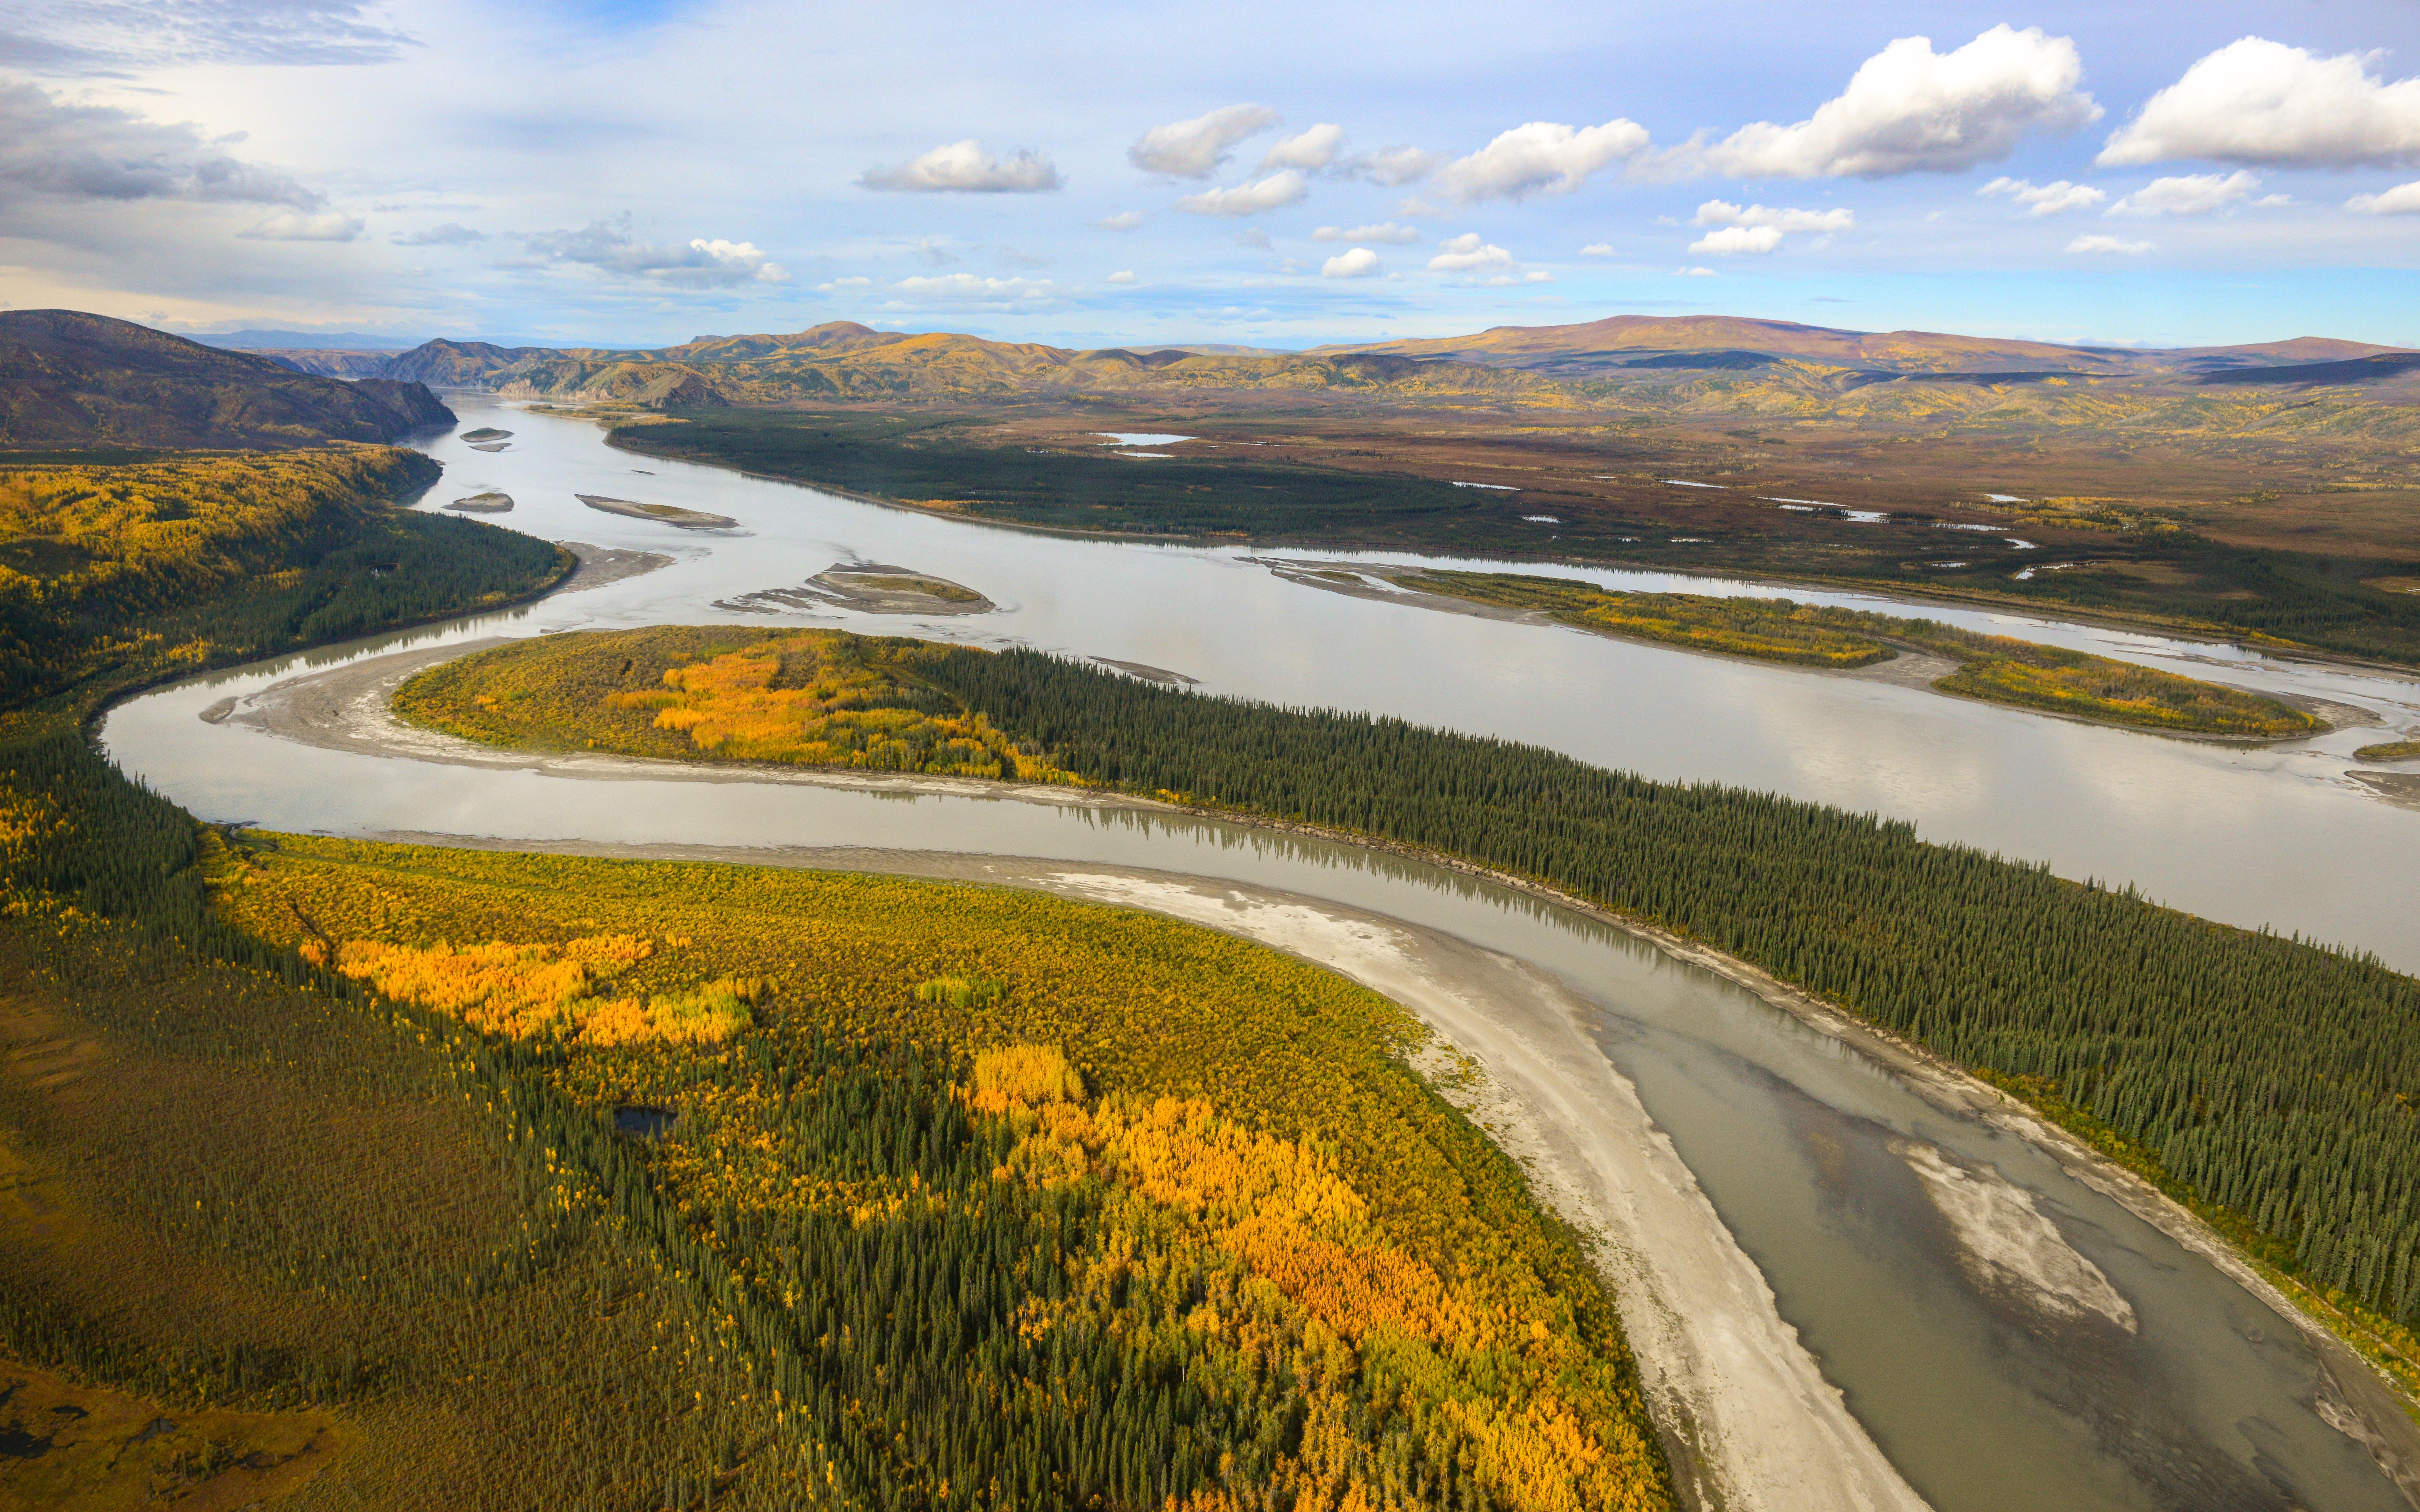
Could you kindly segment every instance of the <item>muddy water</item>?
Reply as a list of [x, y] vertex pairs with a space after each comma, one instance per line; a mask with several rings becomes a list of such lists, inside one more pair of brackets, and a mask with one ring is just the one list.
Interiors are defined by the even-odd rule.
[[[1361, 910], [1438, 931], [1545, 970], [1588, 1004], [1606, 1060], [1628, 1081], [1772, 1289], [1774, 1306], [1907, 1482], [1944, 1512], [2032, 1508], [2392, 1508], [2410, 1504], [2319, 1409], [2332, 1395], [2320, 1352], [2245, 1290], [2023, 1141], [1931, 1103], [1889, 1070], [1723, 980], [1586, 918], [1451, 873], [1353, 850], [1182, 818], [979, 797], [874, 794], [595, 764], [470, 767], [304, 746], [245, 725], [242, 706], [281, 678], [365, 653], [354, 647], [162, 690], [114, 712], [103, 733], [125, 765], [199, 814], [287, 829], [737, 848], [804, 864], [900, 866], [900, 853], [956, 853], [1151, 871]], [[1368, 708], [1526, 738], [1656, 775], [1720, 778], [1918, 819], [1927, 833], [2048, 858], [2071, 873], [2126, 879], [2196, 911], [2351, 941], [2420, 964], [2409, 877], [2420, 817], [2383, 806], [2340, 779], [2362, 731], [2252, 751], [2076, 726], [1919, 693], [1311, 592], [1223, 552], [1087, 543], [975, 528], [603, 450], [591, 427], [462, 405], [465, 425], [499, 422], [519, 434], [503, 454], [436, 443], [449, 476], [423, 507], [493, 486], [515, 494], [517, 529], [679, 557], [674, 568], [408, 640], [438, 644], [490, 635], [659, 622], [800, 623], [1059, 649], [1171, 669], [1221, 692]], [[713, 605], [854, 559], [898, 563], [970, 584], [1003, 607], [977, 620], [875, 618], [840, 610], [767, 618]], [[2026, 633], [2230, 679], [2328, 696], [2404, 723], [2420, 696], [2409, 683], [2304, 669], [2141, 637], [2033, 626]], [[729, 514], [735, 532], [685, 532], [583, 510], [575, 490]]]
[[[595, 425], [456, 396], [463, 424], [513, 430], [506, 452], [480, 454], [449, 435], [427, 444], [448, 471], [422, 508], [493, 487], [512, 494], [518, 508], [496, 522], [549, 537], [675, 553], [675, 567], [547, 605], [521, 630], [721, 620], [819, 625], [1116, 658], [1187, 674], [1213, 692], [1379, 712], [1546, 745], [1593, 763], [1665, 778], [1721, 780], [1916, 821], [1924, 835], [2049, 863], [2063, 875], [2138, 885], [2149, 897], [2207, 917], [2372, 949], [2405, 969], [2420, 969], [2420, 810], [2393, 808], [2347, 777], [2352, 748], [2381, 739], [2380, 726], [2342, 729], [2312, 740], [2250, 748], [2102, 729], [1897, 687], [1342, 596], [1280, 581], [1245, 550], [1104, 543], [1001, 530], [866, 504], [784, 484], [611, 451]], [[1917, 612], [2257, 687], [2341, 701], [2393, 730], [2420, 725], [2420, 681], [2289, 664], [2224, 647], [1932, 606]], [[715, 607], [852, 560], [900, 563], [967, 584], [1001, 605], [999, 612], [967, 619], [865, 615], [838, 609], [765, 616]], [[573, 498], [582, 491], [678, 505], [738, 519], [735, 532], [700, 532], [590, 511]], [[1578, 574], [1613, 586], [1767, 593], [1773, 588], [1590, 569]], [[1891, 608], [1863, 595], [1797, 592], [1801, 598]]]

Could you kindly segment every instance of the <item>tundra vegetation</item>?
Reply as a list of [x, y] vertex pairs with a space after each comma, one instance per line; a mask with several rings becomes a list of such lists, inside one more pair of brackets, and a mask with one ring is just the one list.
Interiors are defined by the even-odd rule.
[[[2411, 1387], [2420, 1387], [2412, 1324], [2420, 1315], [2420, 1125], [2409, 1091], [2420, 1074], [2420, 983], [2368, 957], [2211, 922], [1973, 849], [1919, 841], [1913, 825], [1714, 784], [1660, 782], [1596, 768], [1559, 753], [1358, 714], [1292, 710], [1170, 689], [1029, 651], [992, 652], [896, 640], [858, 640], [851, 654], [903, 700], [938, 696], [1074, 781], [1441, 853], [1532, 881], [1727, 952], [1946, 1057], [2024, 1098], [2185, 1199]], [[657, 629], [551, 637], [464, 658], [406, 686], [402, 702], [419, 717], [469, 735], [525, 718], [519, 739], [578, 745], [584, 728], [641, 754], [687, 754], [660, 729], [633, 733], [608, 691], [644, 657], [763, 643], [779, 631]], [[490, 675], [503, 687], [563, 689], [468, 716]], [[443, 680], [444, 706], [421, 689]]]
[[2324, 728], [2321, 721], [2272, 698], [2089, 654], [1967, 630], [1942, 623], [1780, 599], [1609, 591], [1584, 581], [1521, 575], [1432, 571], [1393, 577], [1402, 585], [1470, 602], [1540, 611], [1562, 623], [1605, 633], [1791, 664], [1847, 670], [1890, 658], [1901, 648], [1949, 657], [1962, 665], [1932, 684], [1936, 690], [2096, 720], [2180, 733], [2275, 738], [2311, 733]]
[[[0, 723], [0, 1153], [9, 1239], [0, 1256], [0, 1391], [116, 1425], [156, 1413], [163, 1427], [96, 1444], [61, 1417], [34, 1456], [0, 1468], [0, 1494], [73, 1506], [182, 1494], [318, 1505], [1345, 1507], [1667, 1508], [1671, 1494], [1616, 1314], [1578, 1240], [1534, 1204], [1518, 1171], [1404, 1063], [1417, 1027], [1392, 1004], [1286, 956], [1190, 926], [1028, 894], [926, 883], [380, 846], [208, 829], [96, 755], [78, 726], [115, 690], [302, 641], [291, 584], [238, 566], [206, 575], [175, 605], [90, 595], [75, 602], [124, 649], [101, 656], [40, 639]], [[544, 587], [564, 570], [555, 549], [470, 522], [378, 514], [364, 501], [320, 557], [449, 532], [454, 557], [382, 556], [366, 627]], [[826, 754], [858, 717], [904, 712], [885, 735], [997, 752], [974, 720], [863, 699], [879, 679], [807, 645]], [[707, 705], [748, 685], [748, 669], [692, 658]], [[217, 544], [230, 563], [274, 548], [232, 527]]]

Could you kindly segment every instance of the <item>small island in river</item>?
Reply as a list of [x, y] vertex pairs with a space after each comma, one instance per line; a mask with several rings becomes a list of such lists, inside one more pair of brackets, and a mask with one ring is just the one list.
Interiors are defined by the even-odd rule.
[[664, 504], [645, 503], [604, 496], [576, 493], [576, 498], [587, 507], [600, 511], [673, 525], [684, 529], [721, 529], [735, 527], [739, 522], [729, 517]]
[[503, 491], [490, 489], [458, 499], [443, 507], [449, 510], [468, 513], [495, 514], [509, 512], [515, 507], [513, 499]]
[[717, 607], [756, 612], [778, 612], [784, 609], [841, 608], [879, 614], [970, 615], [992, 612], [998, 606], [979, 592], [945, 579], [912, 568], [886, 564], [836, 563], [798, 586], [762, 590], [718, 602]]

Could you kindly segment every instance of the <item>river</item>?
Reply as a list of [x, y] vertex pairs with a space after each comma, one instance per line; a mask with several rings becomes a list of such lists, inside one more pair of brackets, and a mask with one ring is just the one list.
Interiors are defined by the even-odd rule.
[[[1739, 1314], [1823, 1382], [1916, 1498], [1945, 1512], [2049, 1508], [2392, 1508], [2412, 1505], [2326, 1413], [2358, 1379], [2241, 1285], [2038, 1147], [1724, 978], [1575, 912], [1426, 865], [1186, 816], [963, 794], [876, 793], [584, 760], [461, 764], [286, 741], [223, 713], [293, 677], [413, 645], [440, 650], [484, 636], [664, 622], [811, 623], [1110, 656], [1181, 671], [1212, 691], [1377, 710], [1528, 739], [1658, 776], [1719, 778], [1918, 820], [1925, 833], [2050, 860], [2063, 872], [2125, 880], [2195, 912], [2360, 944], [2408, 966], [2420, 958], [2409, 882], [2420, 820], [2342, 779], [2357, 730], [2282, 748], [2234, 748], [2098, 729], [1900, 688], [1319, 593], [1282, 582], [1235, 551], [1100, 543], [988, 529], [610, 451], [589, 424], [457, 399], [464, 423], [514, 429], [510, 450], [483, 455], [448, 437], [430, 444], [449, 472], [426, 507], [492, 486], [520, 501], [500, 522], [551, 537], [677, 554], [674, 567], [479, 621], [196, 680], [114, 711], [103, 736], [120, 762], [200, 815], [295, 830], [720, 851], [785, 862], [954, 873], [952, 857], [993, 857], [999, 881], [1135, 903], [1268, 938], [1272, 909], [1423, 932], [1542, 976], [1601, 1057], [1606, 1099], [1572, 1118], [1609, 1125], [1632, 1098], [1753, 1271]], [[834, 610], [773, 619], [712, 605], [850, 560], [903, 563], [980, 588], [1001, 612], [929, 623]], [[2420, 702], [2412, 684], [2101, 630], [2027, 625], [2021, 633], [2367, 707], [2399, 726]], [[579, 491], [728, 514], [737, 532], [698, 535], [584, 509]], [[1734, 1505], [1793, 1505], [1772, 1470], [1734, 1482]], [[1381, 985], [1369, 967], [1295, 940], [1276, 940]], [[1892, 1505], [1881, 1487], [1802, 1504]], [[2006, 631], [2004, 616], [1935, 614]]]

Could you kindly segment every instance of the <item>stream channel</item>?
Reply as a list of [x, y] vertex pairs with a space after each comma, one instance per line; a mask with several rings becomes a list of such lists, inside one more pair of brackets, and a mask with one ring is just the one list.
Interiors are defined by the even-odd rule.
[[[518, 501], [494, 522], [553, 538], [673, 555], [674, 565], [512, 611], [198, 678], [113, 710], [102, 739], [123, 766], [202, 817], [311, 833], [540, 844], [970, 877], [1151, 907], [1272, 941], [1389, 991], [1393, 979], [1335, 940], [1420, 935], [1543, 994], [1536, 1026], [1506, 1039], [1514, 1050], [1568, 1027], [1595, 1057], [1596, 1103], [1542, 1107], [1548, 1144], [1611, 1136], [1620, 1105], [1643, 1109], [1634, 1142], [1664, 1149], [1745, 1276], [1730, 1317], [1684, 1319], [1678, 1333], [1736, 1350], [1710, 1380], [1665, 1380], [1655, 1399], [1692, 1417], [1707, 1499], [1735, 1506], [2384, 1510], [2415, 1506], [2411, 1458], [2400, 1491], [2356, 1435], [2416, 1442], [2366, 1371], [2032, 1140], [1714, 972], [1577, 912], [1439, 868], [1331, 843], [1166, 812], [980, 791], [889, 792], [597, 759], [487, 759], [284, 738], [247, 716], [272, 687], [411, 649], [422, 659], [488, 637], [660, 623], [796, 624], [1061, 651], [1173, 670], [1213, 692], [1373, 710], [1541, 743], [1609, 766], [1739, 783], [1915, 820], [1922, 831], [2119, 883], [2198, 914], [2368, 949], [2405, 970], [2420, 964], [2420, 817], [2343, 777], [2377, 725], [2269, 748], [2166, 739], [1990, 707], [1916, 690], [1323, 593], [1281, 581], [1234, 549], [1112, 544], [993, 529], [609, 450], [593, 424], [449, 395], [462, 424], [514, 430], [506, 451], [476, 453], [450, 434], [424, 443], [448, 469], [421, 509], [492, 487]], [[2420, 720], [2420, 684], [2132, 633], [1927, 608], [1934, 617], [2350, 706], [2398, 731]], [[717, 607], [847, 561], [900, 563], [975, 587], [1001, 608], [965, 619]], [[1816, 1412], [1769, 1417], [1725, 1408], [1799, 1368], [1853, 1438], [1807, 1454], [1875, 1458], [1879, 1474], [1774, 1460]], [[586, 510], [582, 491], [732, 516], [734, 531], [700, 532]], [[1658, 1261], [1615, 1258], [1634, 1338], [1674, 1334], [1639, 1311], [1688, 1293], [1651, 1284]], [[1493, 1059], [1433, 1001], [1394, 993], [1514, 1086], [1511, 1050]], [[1654, 574], [1586, 571], [1609, 586], [1666, 586]], [[1615, 1207], [1642, 1177], [1616, 1174], [1603, 1188]], [[1288, 934], [1276, 921], [1300, 915], [1331, 927]], [[1770, 591], [1690, 579], [1693, 591]]]

